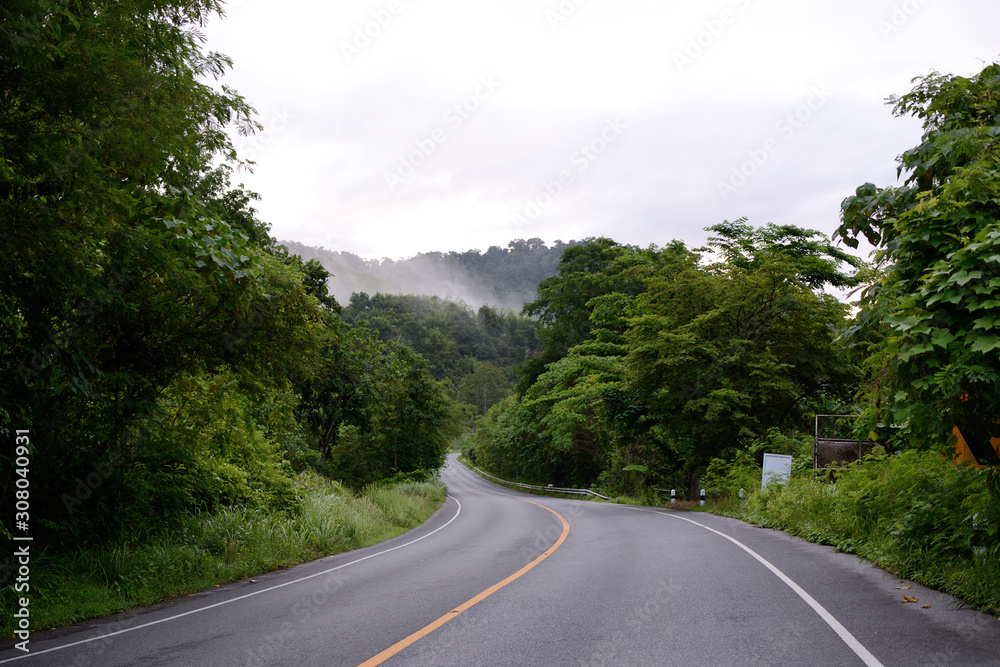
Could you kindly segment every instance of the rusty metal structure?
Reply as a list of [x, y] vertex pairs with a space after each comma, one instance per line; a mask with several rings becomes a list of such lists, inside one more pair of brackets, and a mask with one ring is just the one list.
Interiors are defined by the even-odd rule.
[[814, 469], [820, 471], [835, 470], [847, 464], [861, 459], [870, 452], [874, 443], [870, 441], [844, 437], [843, 423], [834, 425], [834, 428], [823, 432], [825, 437], [821, 437], [821, 418], [826, 419], [844, 420], [848, 419], [855, 420], [861, 415], [846, 415], [816, 414], [815, 419], [814, 448]]

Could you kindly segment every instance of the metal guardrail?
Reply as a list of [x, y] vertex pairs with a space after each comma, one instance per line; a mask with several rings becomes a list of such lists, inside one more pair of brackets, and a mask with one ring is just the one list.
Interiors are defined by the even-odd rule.
[[503, 484], [528, 489], [540, 491], [576, 495], [587, 495], [610, 501], [612, 499], [587, 489], [571, 489], [555, 487], [550, 485], [545, 487], [508, 481], [489, 474], [468, 463], [462, 464], [474, 470], [480, 475]]

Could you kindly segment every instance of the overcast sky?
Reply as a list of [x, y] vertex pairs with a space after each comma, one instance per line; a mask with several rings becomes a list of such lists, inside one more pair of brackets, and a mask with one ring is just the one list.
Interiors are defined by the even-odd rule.
[[933, 70], [969, 76], [1000, 57], [1000, 4], [995, 0], [717, 0], [708, 2], [637, 0], [389, 0], [338, 2], [313, 0], [233, 0], [225, 17], [209, 23], [207, 47], [233, 57], [236, 66], [225, 79], [254, 105], [265, 130], [253, 139], [237, 139], [242, 157], [255, 160], [254, 174], [240, 173], [237, 179], [263, 196], [259, 210], [277, 238], [375, 257], [405, 258], [418, 252], [479, 249], [538, 236], [547, 242], [601, 236], [641, 246], [681, 239], [698, 246], [708, 225], [747, 216], [752, 224], [791, 224], [832, 232], [837, 226], [840, 201], [866, 180], [882, 185], [896, 183], [895, 156], [919, 142], [920, 126], [914, 119], [895, 119], [883, 98], [910, 90], [910, 79]]

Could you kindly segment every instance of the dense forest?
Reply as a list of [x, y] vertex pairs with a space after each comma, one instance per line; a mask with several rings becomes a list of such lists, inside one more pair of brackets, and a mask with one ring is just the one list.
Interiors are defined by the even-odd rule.
[[426, 296], [355, 293], [341, 315], [345, 321], [363, 326], [376, 334], [383, 340], [401, 343], [421, 355], [433, 376], [450, 384], [458, 401], [475, 407], [477, 412], [483, 412], [512, 391], [517, 370], [525, 361], [534, 357], [538, 345], [537, 320], [484, 305], [474, 311], [463, 303]]
[[331, 273], [330, 290], [341, 302], [346, 302], [352, 293], [419, 294], [461, 301], [475, 306], [486, 305], [518, 311], [536, 296], [536, 287], [540, 281], [555, 274], [559, 259], [564, 249], [576, 245], [577, 241], [564, 242], [557, 240], [549, 247], [539, 238], [512, 240], [505, 249], [494, 245], [484, 252], [476, 250], [442, 253], [438, 252], [420, 253], [408, 259], [365, 259], [348, 252], [337, 252], [287, 241], [280, 242], [288, 249], [306, 260], [316, 259]]
[[505, 476], [567, 486], [597, 486], [633, 494], [650, 487], [692, 487], [710, 460], [750, 448], [787, 449], [817, 411], [844, 411], [851, 402], [861, 376], [849, 347], [833, 342], [847, 325], [849, 309], [822, 288], [857, 284], [853, 270], [861, 261], [830, 244], [821, 233], [788, 226], [751, 227], [743, 220], [713, 226], [707, 248], [690, 249], [678, 241], [663, 248], [623, 246], [609, 239], [596, 239], [565, 251], [557, 276], [541, 281], [538, 298], [524, 308], [542, 321], [540, 354], [522, 366], [521, 393], [492, 408], [467, 453], [473, 460]]

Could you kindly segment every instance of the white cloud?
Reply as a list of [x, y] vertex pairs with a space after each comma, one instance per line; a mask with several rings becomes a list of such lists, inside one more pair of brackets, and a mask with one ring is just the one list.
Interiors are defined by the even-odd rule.
[[[909, 90], [909, 80], [932, 69], [970, 75], [998, 56], [994, 32], [1000, 6], [986, 0], [909, 0], [809, 3], [775, 0], [718, 0], [709, 4], [629, 0], [480, 0], [377, 0], [349, 5], [295, 0], [276, 5], [259, 0], [242, 0], [209, 27], [209, 47], [234, 57], [236, 68], [226, 80], [258, 108], [265, 128], [277, 112], [292, 118], [253, 146], [256, 171], [242, 179], [264, 197], [259, 208], [277, 237], [377, 257], [505, 245], [511, 238], [539, 236], [549, 241], [603, 234], [639, 246], [679, 238], [698, 245], [705, 226], [747, 214], [756, 225], [770, 221], [814, 227], [829, 233], [836, 227], [840, 201], [866, 180], [884, 184], [895, 181], [895, 156], [919, 140], [919, 125], [912, 119], [894, 119], [883, 98]], [[615, 116], [627, 120], [630, 127], [526, 225], [514, 225], [511, 216], [545, 193], [545, 185], [573, 166], [573, 155]], [[717, 187], [772, 137], [779, 145], [737, 191], [723, 200]], [[787, 137], [775, 125], [803, 105], [817, 86], [834, 93]], [[443, 138], [394, 192], [385, 180], [438, 130]], [[475, 93], [483, 76], [501, 82], [455, 125], [446, 113]], [[679, 68], [677, 52], [692, 60]]]

